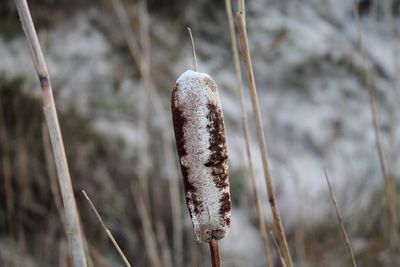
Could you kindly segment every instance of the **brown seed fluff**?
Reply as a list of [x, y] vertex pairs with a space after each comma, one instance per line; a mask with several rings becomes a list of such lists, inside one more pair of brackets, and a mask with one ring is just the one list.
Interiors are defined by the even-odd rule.
[[229, 232], [231, 217], [231, 202], [229, 185], [228, 160], [223, 115], [216, 82], [207, 74], [188, 70], [179, 77], [173, 89], [171, 103], [175, 136], [184, 183], [187, 204], [192, 221], [197, 240], [201, 242], [209, 242], [213, 239], [219, 240]]

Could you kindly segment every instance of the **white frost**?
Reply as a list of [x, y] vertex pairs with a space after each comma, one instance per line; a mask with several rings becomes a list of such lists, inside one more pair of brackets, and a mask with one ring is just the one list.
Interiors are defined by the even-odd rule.
[[[206, 81], [211, 81], [216, 86], [209, 74], [196, 72], [189, 70], [181, 75], [177, 80], [177, 88], [175, 101], [175, 106], [181, 107], [183, 115], [186, 119], [184, 129], [184, 133], [186, 156], [181, 158], [181, 164], [188, 168], [188, 180], [196, 189], [197, 198], [204, 205], [199, 209], [199, 213], [194, 213], [195, 207], [193, 202], [188, 203], [189, 208], [192, 216], [192, 220], [197, 239], [204, 242], [211, 237], [211, 230], [221, 230], [225, 233], [229, 230], [229, 226], [224, 223], [223, 216], [219, 214], [221, 206], [220, 200], [224, 193], [229, 193], [229, 186], [222, 189], [216, 187], [210, 167], [205, 166], [211, 156], [210, 145], [210, 134], [207, 128], [209, 110], [207, 106], [210, 102], [221, 108], [219, 96], [217, 90], [213, 90], [211, 85]], [[204, 236], [204, 229], [208, 229], [210, 236]], [[192, 197], [191, 192], [187, 192], [189, 199]]]

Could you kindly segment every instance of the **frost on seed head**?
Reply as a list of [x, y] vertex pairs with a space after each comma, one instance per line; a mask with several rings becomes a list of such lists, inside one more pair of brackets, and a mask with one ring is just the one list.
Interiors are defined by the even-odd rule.
[[187, 70], [178, 79], [172, 93], [172, 107], [174, 128], [180, 163], [185, 184], [186, 199], [197, 239], [202, 242], [208, 242], [212, 239], [221, 239], [229, 232], [231, 202], [229, 188], [227, 154], [225, 133], [222, 110], [216, 84], [208, 74]]

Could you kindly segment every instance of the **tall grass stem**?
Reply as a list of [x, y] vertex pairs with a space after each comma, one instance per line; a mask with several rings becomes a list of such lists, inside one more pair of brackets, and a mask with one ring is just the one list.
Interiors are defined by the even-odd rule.
[[329, 189], [330, 197], [335, 209], [338, 220], [340, 224], [342, 234], [345, 241], [348, 252], [351, 259], [352, 265], [353, 267], [357, 267], [357, 266], [354, 254], [351, 245], [349, 237], [344, 224], [343, 217], [337, 203], [335, 195], [327, 172], [324, 168], [324, 172], [327, 184]]
[[264, 251], [268, 265], [269, 267], [273, 267], [273, 264], [267, 230], [260, 194], [257, 184], [256, 178], [254, 170], [252, 154], [250, 142], [250, 132], [247, 114], [246, 111], [247, 110], [245, 100], [243, 85], [243, 80], [241, 70], [239, 54], [238, 47], [235, 30], [234, 21], [232, 13], [232, 9], [231, 0], [225, 0], [226, 11], [227, 15], [231, 41], [236, 77], [236, 81], [238, 88], [240, 98], [240, 102], [241, 108], [243, 132], [245, 139], [246, 152], [248, 163], [248, 172], [250, 179], [252, 190], [254, 195], [258, 220], [260, 234], [262, 238], [264, 247]]
[[261, 156], [267, 192], [272, 213], [275, 227], [282, 252], [288, 267], [292, 267], [293, 265], [289, 249], [278, 206], [275, 197], [272, 181], [272, 176], [270, 170], [268, 159], [267, 149], [264, 132], [261, 113], [258, 98], [257, 91], [248, 41], [245, 17], [243, 13], [237, 13], [237, 20], [239, 31], [239, 35], [242, 51], [242, 55], [247, 74], [249, 90], [251, 98], [254, 116], [257, 132]]
[[43, 107], [51, 141], [59, 182], [60, 189], [63, 201], [67, 228], [67, 235], [73, 263], [73, 267], [86, 267], [87, 263], [85, 255], [84, 245], [78, 213], [66, 157], [54, 99], [49, 74], [33, 23], [29, 9], [26, 0], [15, 0], [21, 22], [31, 53], [33, 61], [40, 83], [42, 89]]

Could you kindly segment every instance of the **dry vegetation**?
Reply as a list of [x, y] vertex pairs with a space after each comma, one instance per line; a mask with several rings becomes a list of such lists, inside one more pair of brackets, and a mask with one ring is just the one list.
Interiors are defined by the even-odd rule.
[[[186, 210], [183, 206], [183, 187], [177, 167], [175, 152], [168, 134], [156, 131], [149, 122], [150, 113], [145, 105], [139, 125], [148, 135], [156, 136], [158, 140], [147, 147], [143, 146], [134, 158], [126, 158], [121, 151], [124, 146], [124, 140], [113, 140], [94, 132], [89, 120], [71, 107], [58, 113], [79, 213], [85, 240], [88, 266], [122, 266], [123, 262], [110, 242], [102, 227], [106, 225], [125, 254], [132, 266], [208, 266], [207, 248], [199, 246], [195, 241]], [[0, 76], [0, 266], [36, 266], [30, 264], [35, 261], [38, 266], [73, 266], [65, 230], [67, 225], [50, 144], [41, 102], [22, 90], [26, 79], [20, 75], [12, 78]], [[252, 37], [246, 34], [244, 15], [238, 15], [238, 22], [242, 52], [249, 82], [263, 161], [265, 178], [269, 199], [260, 199], [257, 189], [252, 164], [252, 157], [259, 156], [250, 151], [249, 143], [246, 148], [249, 169], [240, 174], [241, 179], [250, 179], [252, 192], [246, 201], [239, 201], [237, 196], [232, 196], [235, 205], [255, 210], [252, 220], [263, 238], [268, 266], [376, 266], [396, 266], [400, 263], [399, 250], [398, 200], [399, 186], [394, 175], [386, 169], [380, 137], [373, 90], [368, 84], [368, 72], [365, 73], [366, 85], [371, 99], [372, 125], [375, 129], [376, 147], [379, 156], [384, 184], [381, 189], [377, 189], [370, 201], [368, 210], [357, 210], [349, 214], [340, 214], [340, 198], [337, 203], [329, 183], [330, 194], [325, 197], [333, 200], [339, 219], [338, 223], [333, 207], [328, 224], [307, 226], [307, 218], [301, 218], [294, 229], [284, 232], [274, 196], [273, 179], [270, 174], [261, 116], [258, 106], [254, 75], [251, 68], [251, 55], [247, 49]], [[114, 0], [102, 4], [107, 8], [112, 6], [115, 10], [124, 35], [124, 53], [129, 53], [136, 68], [137, 75], [148, 95], [147, 103], [153, 104], [167, 113], [169, 109], [164, 103], [151, 78], [151, 54], [149, 42], [151, 38], [147, 16], [134, 17], [120, 0]], [[69, 1], [49, 1], [36, 1], [32, 6], [32, 12], [39, 27], [62, 21], [66, 15], [78, 6]], [[0, 21], [4, 21], [7, 30], [4, 34], [12, 36], [22, 32], [9, 26], [18, 23], [12, 3], [4, 2], [0, 7]], [[179, 5], [169, 5], [170, 1], [149, 1], [148, 6], [150, 14], [159, 7], [166, 16], [180, 12]], [[244, 103], [242, 80], [237, 45], [232, 37], [237, 79], [243, 109], [251, 103]], [[274, 221], [268, 225], [264, 220], [260, 202], [271, 204]], [[101, 225], [81, 192], [82, 188], [86, 191], [104, 220]], [[162, 154], [170, 168], [164, 170], [165, 162], [156, 161], [152, 154]], [[130, 21], [139, 21], [143, 27], [140, 37]], [[244, 135], [250, 138], [247, 117], [243, 114]], [[141, 166], [146, 158], [153, 159], [152, 168], [148, 169]], [[147, 7], [142, 2], [136, 7], [148, 15]], [[228, 17], [232, 19], [230, 31], [234, 34], [233, 21], [228, 8]], [[90, 1], [82, 1], [79, 5], [91, 5]], [[321, 180], [325, 176], [321, 168]], [[275, 229], [273, 234], [268, 233], [270, 229]], [[219, 4], [214, 7], [223, 10]]]

